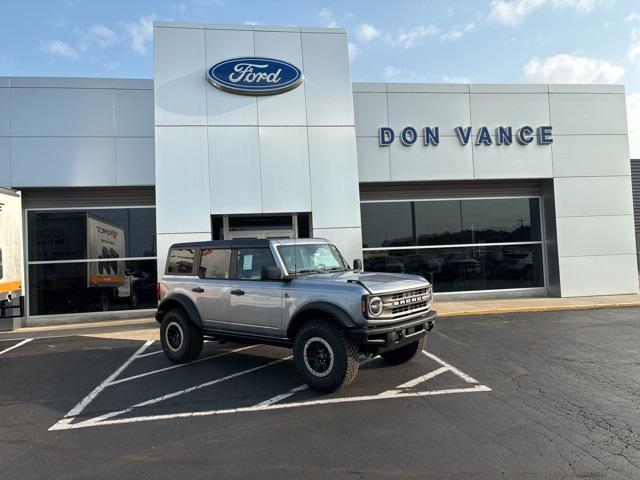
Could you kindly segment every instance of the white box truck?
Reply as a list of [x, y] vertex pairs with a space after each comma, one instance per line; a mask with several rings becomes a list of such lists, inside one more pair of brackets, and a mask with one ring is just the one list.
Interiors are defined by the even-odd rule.
[[20, 192], [0, 187], [0, 330], [12, 329], [13, 323], [13, 318], [23, 316], [23, 246], [22, 205]]

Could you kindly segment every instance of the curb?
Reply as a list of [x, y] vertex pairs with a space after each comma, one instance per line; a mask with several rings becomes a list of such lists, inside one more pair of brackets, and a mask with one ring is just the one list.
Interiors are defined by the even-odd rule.
[[448, 317], [497, 314], [518, 313], [530, 313], [556, 311], [579, 310], [586, 310], [612, 308], [640, 307], [640, 302], [631, 302], [628, 303], [594, 304], [572, 305], [533, 306], [515, 307], [484, 309], [470, 309], [457, 311], [443, 312], [437, 309], [439, 318]]
[[67, 330], [88, 330], [105, 328], [129, 327], [138, 325], [141, 326], [156, 323], [154, 318], [148, 317], [150, 318], [105, 321], [72, 323], [59, 325], [40, 326], [28, 327], [23, 327], [5, 332], [0, 332], [0, 337], [4, 334], [12, 335], [19, 334], [27, 334], [43, 332], [54, 332], [59, 331], [63, 332]]

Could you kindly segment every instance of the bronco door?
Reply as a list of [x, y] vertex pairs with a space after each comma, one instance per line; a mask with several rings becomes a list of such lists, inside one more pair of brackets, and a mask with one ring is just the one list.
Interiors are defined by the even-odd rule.
[[267, 247], [259, 248], [242, 248], [234, 249], [232, 260], [232, 269], [234, 281], [234, 285], [229, 298], [229, 317], [230, 327], [257, 334], [276, 336], [282, 336], [282, 317], [284, 282], [277, 280], [266, 280], [264, 276], [266, 268], [276, 266], [271, 250]]

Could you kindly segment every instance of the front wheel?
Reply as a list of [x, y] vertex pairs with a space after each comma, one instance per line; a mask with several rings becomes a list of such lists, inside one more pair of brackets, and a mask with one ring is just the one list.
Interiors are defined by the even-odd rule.
[[358, 357], [358, 346], [354, 344], [345, 331], [339, 328], [328, 321], [316, 320], [306, 324], [301, 328], [296, 337], [294, 347], [294, 360], [298, 369], [311, 389], [326, 393], [334, 391], [343, 386], [349, 385], [356, 376], [359, 368]]
[[423, 336], [422, 338], [404, 346], [396, 349], [381, 353], [381, 356], [389, 363], [396, 365], [404, 363], [410, 360], [420, 353], [424, 348], [426, 340], [426, 336]]
[[203, 338], [202, 333], [187, 317], [187, 313], [180, 309], [175, 309], [166, 313], [162, 319], [160, 335], [162, 347], [165, 354], [170, 360], [176, 363], [187, 363], [193, 361], [200, 355], [203, 345]]

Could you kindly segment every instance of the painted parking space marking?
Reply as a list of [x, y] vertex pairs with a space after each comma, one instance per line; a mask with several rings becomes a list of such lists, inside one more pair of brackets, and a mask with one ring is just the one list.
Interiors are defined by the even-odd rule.
[[[291, 355], [281, 358], [264, 358], [268, 361], [252, 367], [221, 375], [215, 378], [178, 390], [133, 403], [129, 406], [109, 411], [102, 410], [91, 415], [83, 414], [89, 405], [107, 388], [118, 386], [178, 368], [234, 353], [238, 353], [257, 346], [251, 345], [216, 353], [189, 363], [153, 369], [136, 375], [119, 378], [135, 361], [152, 356], [157, 352], [145, 352], [155, 341], [147, 341], [141, 346], [119, 367], [74, 407], [59, 421], [49, 428], [50, 431], [65, 430], [103, 426], [229, 414], [258, 412], [325, 405], [347, 404], [356, 402], [379, 401], [402, 398], [412, 398], [484, 392], [491, 392], [490, 388], [432, 353], [423, 351], [423, 355], [441, 366], [379, 393], [340, 397], [325, 396], [307, 399], [290, 398], [299, 394], [308, 395], [311, 389], [305, 384], [299, 385], [252, 405], [233, 405], [229, 408], [224, 408], [131, 416], [125, 416], [152, 406], [162, 405], [165, 401], [211, 387], [218, 386], [228, 381], [267, 369], [291, 360]], [[454, 388], [425, 389], [423, 385], [447, 372], [471, 385]], [[361, 367], [374, 359], [366, 357], [361, 363]]]
[[[188, 363], [174, 365], [135, 375], [110, 382], [110, 385], [114, 385], [152, 375], [171, 370], [206, 361], [211, 359], [246, 350], [255, 346], [256, 345], [251, 345], [227, 351], [198, 359]], [[151, 355], [149, 354], [137, 355], [137, 359]], [[158, 352], [152, 352], [153, 355]]]
[[33, 338], [29, 338], [21, 341], [9, 347], [2, 350], [0, 350], [0, 355], [4, 354], [8, 352], [18, 348], [34, 340]]

